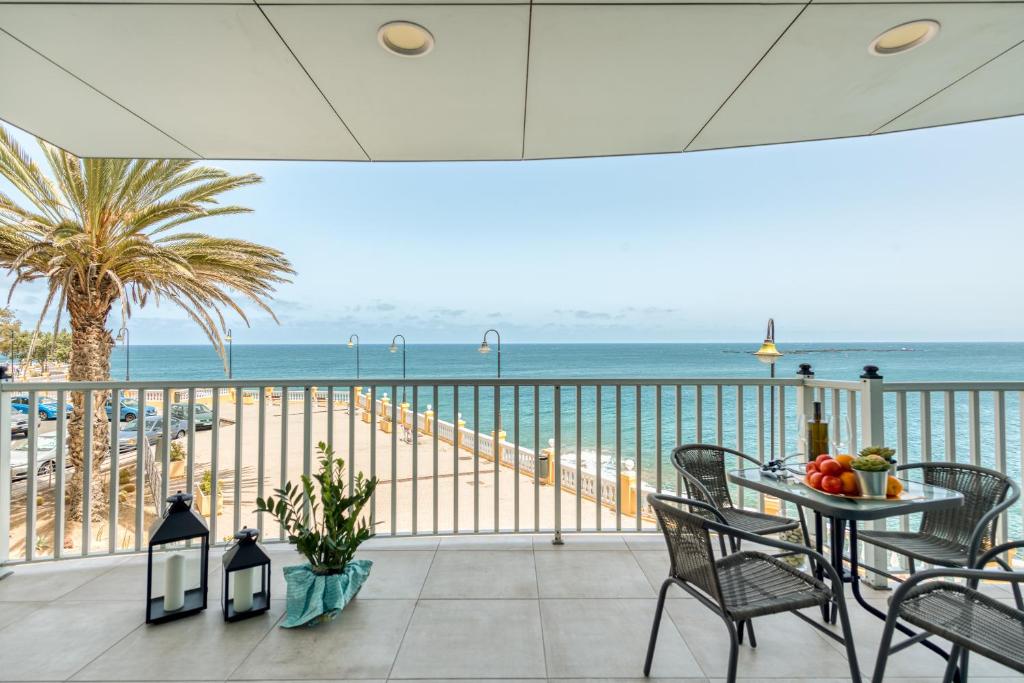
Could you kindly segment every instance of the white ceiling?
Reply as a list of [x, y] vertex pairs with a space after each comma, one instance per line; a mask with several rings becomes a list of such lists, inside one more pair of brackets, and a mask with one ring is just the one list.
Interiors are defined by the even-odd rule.
[[[737, 0], [692, 3], [617, 1], [404, 0], [277, 0], [273, 3], [143, 0], [18, 3], [0, 0], [0, 118], [83, 156], [114, 156], [356, 160], [467, 160], [541, 158], [675, 152], [864, 135], [1024, 113], [1024, 44], [1024, 2], [768, 2], [745, 4]], [[881, 57], [868, 53], [868, 42], [893, 25], [923, 17], [943, 25], [937, 39], [905, 54]], [[419, 59], [402, 58], [385, 52], [377, 42], [377, 27], [390, 20], [411, 20], [432, 30], [436, 48]]]

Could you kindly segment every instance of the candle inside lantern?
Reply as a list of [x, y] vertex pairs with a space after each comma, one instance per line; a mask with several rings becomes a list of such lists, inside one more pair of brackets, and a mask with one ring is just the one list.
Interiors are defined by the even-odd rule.
[[233, 581], [232, 594], [234, 610], [237, 613], [250, 611], [253, 605], [253, 569], [245, 569], [233, 573]]
[[185, 569], [186, 559], [184, 554], [176, 552], [169, 555], [165, 563], [164, 611], [169, 612], [179, 610], [184, 606], [185, 584]]

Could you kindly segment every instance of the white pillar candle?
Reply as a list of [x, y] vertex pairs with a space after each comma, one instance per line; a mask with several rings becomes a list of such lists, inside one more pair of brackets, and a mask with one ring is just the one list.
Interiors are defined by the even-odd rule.
[[232, 587], [232, 594], [234, 609], [236, 613], [246, 612], [252, 609], [253, 603], [253, 572], [250, 568], [232, 573], [233, 584]]
[[176, 552], [168, 555], [165, 564], [164, 611], [169, 612], [179, 610], [184, 606], [185, 584], [185, 570], [186, 558], [184, 554]]

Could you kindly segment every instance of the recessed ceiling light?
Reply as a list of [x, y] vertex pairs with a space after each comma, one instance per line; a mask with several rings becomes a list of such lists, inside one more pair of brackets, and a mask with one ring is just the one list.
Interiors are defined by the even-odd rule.
[[424, 55], [433, 48], [434, 42], [432, 34], [424, 27], [408, 21], [392, 21], [381, 26], [378, 32], [378, 39], [382, 47], [394, 54], [407, 57], [416, 57]]
[[873, 40], [869, 46], [869, 51], [873, 54], [883, 56], [905, 52], [924, 44], [936, 36], [940, 28], [940, 24], [936, 21], [927, 19], [913, 21], [898, 25], [887, 30]]

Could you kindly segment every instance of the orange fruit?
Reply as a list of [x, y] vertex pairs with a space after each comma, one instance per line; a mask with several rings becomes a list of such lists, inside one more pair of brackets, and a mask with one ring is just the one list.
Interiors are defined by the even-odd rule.
[[860, 489], [859, 482], [856, 475], [853, 471], [843, 471], [839, 477], [842, 483], [842, 493], [845, 495], [856, 496], [860, 496]]
[[897, 497], [903, 490], [903, 484], [895, 477], [889, 475], [887, 482], [886, 493], [887, 497]]
[[837, 454], [834, 458], [842, 467], [843, 471], [851, 471], [852, 469], [851, 464], [853, 460], [853, 456], [849, 454]]

